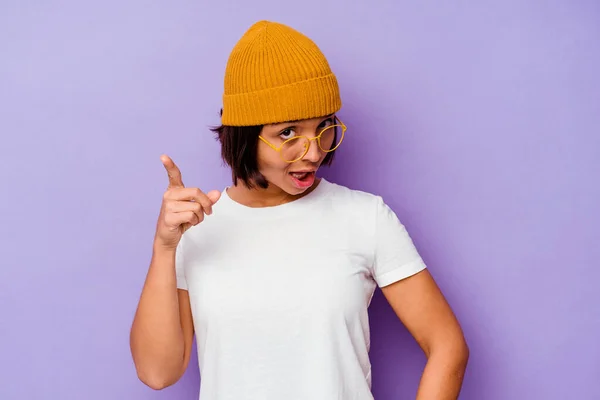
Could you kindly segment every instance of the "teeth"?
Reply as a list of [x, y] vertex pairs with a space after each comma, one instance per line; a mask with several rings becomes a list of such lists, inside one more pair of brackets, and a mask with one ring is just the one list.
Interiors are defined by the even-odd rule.
[[308, 173], [292, 173], [293, 176], [299, 179], [301, 179], [307, 176]]

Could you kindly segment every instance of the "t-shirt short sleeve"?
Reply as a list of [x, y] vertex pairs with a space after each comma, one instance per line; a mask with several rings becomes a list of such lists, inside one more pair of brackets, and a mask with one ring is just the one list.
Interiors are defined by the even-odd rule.
[[413, 275], [423, 270], [426, 266], [415, 246], [405, 227], [399, 220], [397, 216], [383, 200], [381, 197], [377, 196], [375, 233], [374, 256], [372, 271], [373, 277], [379, 287], [383, 287]]
[[176, 249], [176, 276], [177, 288], [180, 289], [188, 290], [187, 282], [185, 276], [185, 267], [184, 269], [185, 261], [184, 243], [185, 233], [179, 243]]

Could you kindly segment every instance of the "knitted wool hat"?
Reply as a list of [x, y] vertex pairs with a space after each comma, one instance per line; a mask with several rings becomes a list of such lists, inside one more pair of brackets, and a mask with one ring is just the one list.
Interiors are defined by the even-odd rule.
[[319, 117], [337, 112], [341, 107], [341, 100], [337, 81], [325, 57], [315, 43], [303, 34], [292, 28], [276, 22], [260, 21], [251, 26], [234, 47], [227, 63], [225, 75], [223, 102], [222, 125], [246, 126], [270, 124]]

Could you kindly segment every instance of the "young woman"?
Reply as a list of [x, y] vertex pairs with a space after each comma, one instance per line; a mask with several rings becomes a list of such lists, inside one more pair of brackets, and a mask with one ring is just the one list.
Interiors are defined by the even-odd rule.
[[131, 349], [139, 378], [151, 388], [160, 389], [176, 383], [187, 368], [195, 334], [201, 378], [200, 396], [201, 400], [371, 400], [370, 338], [367, 310], [376, 286], [380, 287], [391, 306], [424, 351], [428, 360], [418, 391], [417, 399], [454, 399], [458, 396], [469, 353], [460, 326], [400, 221], [380, 196], [350, 189], [317, 177], [319, 167], [330, 164], [348, 129], [335, 113], [342, 107], [337, 82], [322, 51], [309, 38], [288, 26], [263, 20], [253, 25], [236, 44], [227, 63], [221, 126], [215, 129], [222, 147], [222, 157], [232, 169], [233, 185], [220, 192], [185, 187], [179, 169], [167, 155], [161, 158], [170, 179], [158, 220], [151, 262], [131, 331]]

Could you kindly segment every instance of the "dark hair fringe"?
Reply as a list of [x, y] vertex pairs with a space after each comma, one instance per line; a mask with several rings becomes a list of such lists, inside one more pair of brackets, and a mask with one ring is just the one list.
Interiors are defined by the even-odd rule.
[[258, 138], [263, 126], [254, 126], [242, 127], [221, 125], [210, 129], [217, 134], [217, 138], [221, 144], [221, 156], [223, 160], [231, 169], [233, 183], [236, 184], [238, 180], [244, 183], [247, 187], [251, 189], [257, 186], [264, 189], [268, 187], [268, 183], [266, 179], [258, 170], [257, 150], [258, 144]]

